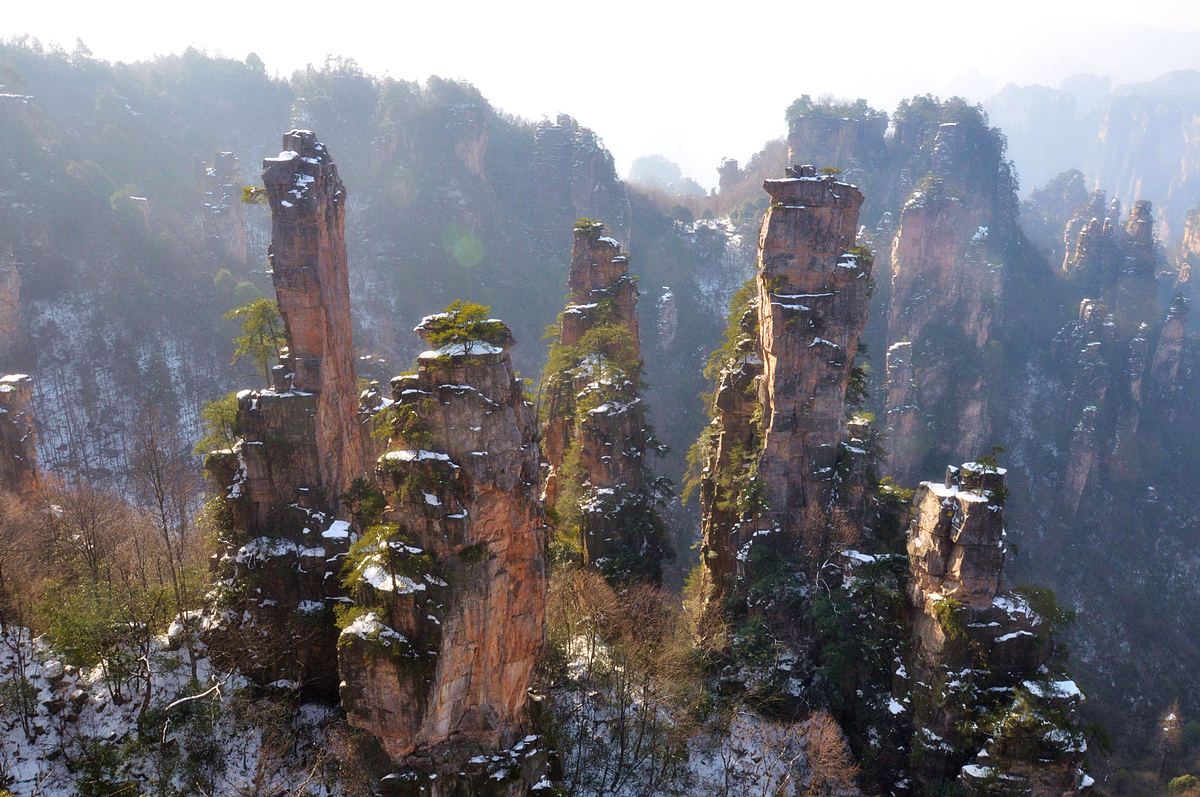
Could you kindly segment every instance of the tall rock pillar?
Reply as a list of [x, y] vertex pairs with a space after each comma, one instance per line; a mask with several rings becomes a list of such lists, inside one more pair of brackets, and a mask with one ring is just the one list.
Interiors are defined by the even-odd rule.
[[769, 524], [787, 533], [805, 551], [817, 554], [829, 546], [826, 501], [831, 486], [830, 473], [846, 430], [845, 399], [860, 336], [867, 320], [870, 290], [870, 264], [854, 252], [858, 213], [864, 198], [856, 187], [816, 174], [812, 167], [789, 168], [789, 177], [764, 182], [772, 203], [764, 218], [759, 236], [760, 268], [757, 277], [759, 351], [762, 365], [763, 444], [758, 476], [765, 488]]
[[20, 495], [28, 495], [37, 487], [38, 473], [36, 450], [37, 436], [33, 422], [32, 399], [33, 379], [23, 374], [0, 375], [0, 493], [11, 492]]
[[578, 539], [584, 563], [595, 566], [611, 577], [660, 580], [660, 561], [668, 554], [664, 527], [657, 511], [654, 481], [646, 461], [647, 445], [645, 410], [640, 387], [642, 367], [637, 310], [637, 284], [628, 272], [628, 259], [617, 240], [604, 235], [602, 223], [584, 221], [576, 224], [569, 277], [569, 302], [562, 315], [560, 338], [551, 356], [554, 371], [547, 374], [544, 391], [546, 412], [543, 435], [546, 464], [544, 500], [563, 518], [562, 527], [578, 525]]
[[838, 546], [858, 541], [862, 523], [841, 523], [846, 475], [861, 467], [865, 448], [847, 445], [846, 396], [870, 303], [872, 256], [856, 248], [856, 226], [863, 197], [856, 187], [816, 173], [812, 166], [789, 167], [786, 178], [764, 182], [771, 201], [759, 235], [759, 270], [754, 283], [754, 299], [739, 322], [743, 335], [717, 386], [712, 422], [704, 440], [707, 463], [699, 485], [702, 510], [702, 562], [717, 596], [729, 591], [739, 562], [748, 562], [750, 541], [771, 539], [779, 553], [810, 566]]
[[281, 155], [264, 161], [263, 177], [272, 210], [273, 236], [270, 251], [279, 310], [285, 326], [288, 347], [281, 351], [273, 388], [238, 393], [237, 427], [242, 437], [231, 449], [211, 453], [205, 463], [212, 479], [224, 488], [230, 517], [220, 539], [225, 550], [220, 563], [226, 587], [218, 599], [217, 630], [209, 642], [219, 659], [261, 682], [297, 682], [311, 692], [330, 697], [338, 689], [333, 606], [344, 598], [340, 575], [342, 560], [356, 536], [340, 499], [356, 476], [368, 474], [357, 393], [344, 236], [345, 191], [326, 147], [306, 130], [286, 133]]
[[[341, 696], [350, 723], [375, 734], [400, 770], [394, 781], [410, 794], [516, 797], [539, 779], [546, 744], [529, 733], [530, 687], [535, 663], [543, 652], [546, 590], [544, 519], [538, 498], [538, 450], [534, 414], [506, 349], [513, 339], [504, 324], [490, 319], [491, 339], [458, 342], [420, 355], [417, 373], [392, 379], [395, 424], [389, 450], [378, 460], [377, 477], [388, 502], [382, 524], [373, 526], [350, 556], [351, 585], [356, 605], [344, 624], [338, 644]], [[425, 318], [418, 330], [427, 338], [443, 332], [447, 313]]]
[[315, 425], [321, 485], [328, 497], [337, 497], [361, 469], [363, 449], [357, 418], [357, 385], [352, 333], [344, 227], [346, 192], [326, 147], [309, 131], [293, 130], [283, 137], [283, 150], [278, 157], [263, 160], [263, 180], [272, 212], [272, 243], [269, 251], [280, 314], [284, 322], [288, 344], [280, 359], [291, 385], [275, 385], [317, 395]]

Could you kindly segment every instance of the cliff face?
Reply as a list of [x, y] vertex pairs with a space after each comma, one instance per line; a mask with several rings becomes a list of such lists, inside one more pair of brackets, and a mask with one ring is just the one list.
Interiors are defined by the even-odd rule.
[[541, 227], [540, 234], [545, 242], [555, 241], [564, 227], [579, 218], [605, 219], [616, 235], [623, 240], [628, 240], [631, 214], [629, 200], [623, 185], [617, 180], [612, 156], [603, 148], [594, 132], [579, 125], [577, 121], [565, 114], [559, 114], [554, 124], [542, 124], [536, 129], [531, 163], [535, 208]]
[[1068, 401], [1061, 407], [1064, 424], [1073, 424], [1063, 476], [1062, 506], [1070, 517], [1077, 514], [1086, 495], [1102, 486], [1102, 482], [1130, 482], [1141, 478], [1133, 452], [1143, 418], [1153, 422], [1165, 412], [1168, 419], [1173, 415], [1172, 400], [1179, 388], [1179, 365], [1183, 350], [1188, 302], [1183, 296], [1176, 296], [1155, 336], [1157, 283], [1153, 220], [1148, 202], [1135, 203], [1125, 224], [1121, 224], [1119, 203], [1114, 199], [1103, 222], [1093, 215], [1104, 203], [1104, 192], [1097, 192], [1068, 225], [1065, 234], [1069, 242], [1074, 232], [1075, 246], [1069, 246], [1064, 270], [1075, 289], [1086, 291], [1089, 297], [1081, 300], [1078, 319], [1066, 325], [1054, 338], [1052, 353], [1057, 367], [1069, 383]]
[[364, 439], [357, 399], [343, 229], [345, 192], [326, 148], [308, 131], [293, 131], [284, 136], [284, 153], [264, 162], [264, 180], [272, 207], [273, 237], [270, 251], [280, 312], [285, 324], [288, 347], [282, 351], [273, 389], [238, 393], [237, 425], [241, 438], [232, 450], [213, 452], [205, 463], [212, 479], [225, 488], [230, 518], [222, 538], [227, 550], [220, 560], [227, 587], [219, 602], [223, 611], [215, 616], [214, 648], [252, 676], [267, 682], [283, 679], [298, 682], [313, 692], [326, 695], [337, 689], [332, 604], [344, 596], [337, 574], [354, 536], [348, 522], [337, 519], [342, 496], [355, 476], [366, 472]]
[[[523, 794], [540, 745], [527, 740], [519, 755], [504, 756], [527, 728], [528, 693], [534, 665], [543, 650], [546, 578], [543, 558], [545, 526], [538, 498], [538, 450], [532, 405], [526, 400], [506, 349], [512, 338], [505, 328], [500, 339], [458, 342], [420, 356], [417, 373], [392, 380], [394, 431], [389, 449], [379, 460], [376, 476], [388, 500], [382, 524], [371, 529], [351, 552], [349, 585], [357, 600], [354, 616], [345, 625], [337, 645], [342, 699], [350, 722], [378, 736], [395, 763], [436, 794], [458, 794], [463, 782], [473, 782], [471, 794]], [[437, 329], [441, 316], [431, 316], [418, 328], [424, 336]], [[509, 766], [513, 778], [494, 772]]]
[[764, 184], [772, 203], [763, 221], [759, 237], [760, 267], [757, 277], [759, 356], [762, 360], [763, 446], [758, 472], [764, 488], [768, 508], [763, 520], [786, 533], [801, 550], [818, 557], [828, 552], [831, 530], [826, 508], [833, 484], [829, 476], [845, 433], [845, 397], [870, 302], [870, 260], [853, 251], [862, 194], [854, 187], [827, 177], [817, 177], [811, 167], [800, 167], [781, 180], [769, 180]]
[[869, 303], [871, 262], [869, 254], [854, 250], [856, 225], [863, 195], [854, 187], [805, 166], [789, 168], [786, 179], [765, 181], [772, 202], [763, 220], [759, 238], [759, 266], [751, 300], [739, 322], [742, 334], [719, 380], [711, 426], [702, 441], [706, 466], [700, 484], [703, 535], [702, 549], [707, 578], [719, 596], [733, 586], [736, 561], [747, 561], [751, 539], [782, 531], [775, 548], [807, 566], [862, 536], [861, 524], [841, 521], [844, 474], [865, 451], [844, 444], [846, 396]]
[[1076, 712], [1083, 695], [1058, 666], [1046, 667], [1054, 648], [1053, 635], [1060, 611], [1043, 591], [1019, 594], [1000, 592], [1005, 555], [1004, 500], [1007, 494], [1004, 469], [974, 462], [948, 469], [944, 484], [922, 483], [915, 494], [908, 536], [913, 649], [909, 662], [897, 672], [897, 691], [890, 708], [894, 715], [910, 712], [914, 727], [912, 746], [913, 775], [922, 788], [956, 779], [968, 795], [993, 794], [998, 784], [1039, 797], [1075, 795], [1089, 782], [1081, 768], [1086, 747]]
[[948, 123], [938, 127], [932, 147], [936, 171], [924, 180], [904, 205], [891, 250], [891, 296], [887, 332], [887, 427], [891, 439], [889, 469], [900, 484], [911, 484], [932, 461], [966, 457], [977, 450], [991, 432], [984, 362], [999, 318], [1003, 292], [1003, 266], [988, 239], [1005, 220], [996, 218], [991, 195], [982, 187], [967, 180], [967, 167], [974, 147], [969, 139], [977, 133], [963, 125]]
[[263, 181], [272, 210], [272, 242], [269, 250], [280, 315], [285, 325], [288, 347], [280, 357], [286, 384], [275, 387], [316, 394], [316, 438], [321, 455], [319, 477], [321, 487], [331, 499], [346, 489], [354, 475], [362, 471], [363, 449], [358, 427], [356, 379], [344, 232], [346, 193], [327, 149], [308, 131], [293, 131], [285, 135], [281, 155], [263, 162]]
[[551, 354], [545, 385], [544, 448], [547, 468], [544, 495], [547, 505], [554, 507], [564, 529], [576, 526], [583, 563], [595, 566], [612, 577], [661, 578], [661, 562], [668, 550], [657, 505], [661, 500], [646, 460], [648, 441], [644, 403], [641, 396], [642, 365], [637, 310], [637, 285], [628, 272], [628, 259], [617, 240], [603, 235], [602, 223], [582, 222], [576, 225], [569, 278], [569, 302], [561, 317], [561, 334]]
[[250, 263], [245, 219], [241, 201], [241, 181], [236, 157], [232, 151], [218, 152], [213, 166], [205, 169], [202, 185], [205, 213], [203, 221], [204, 230], [215, 252], [236, 264], [244, 267]]
[[33, 380], [25, 374], [0, 375], [0, 492], [10, 492], [19, 495], [29, 495], [36, 489], [38, 482], [37, 447], [37, 435], [33, 420]]

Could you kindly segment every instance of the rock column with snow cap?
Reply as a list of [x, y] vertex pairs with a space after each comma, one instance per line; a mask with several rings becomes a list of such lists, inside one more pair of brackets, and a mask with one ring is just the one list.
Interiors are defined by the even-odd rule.
[[278, 157], [264, 160], [262, 177], [272, 212], [272, 241], [269, 252], [279, 311], [285, 327], [287, 347], [281, 354], [281, 362], [290, 374], [294, 391], [317, 394], [316, 427], [321, 486], [331, 498], [341, 494], [362, 467], [363, 445], [359, 431], [357, 389], [344, 232], [346, 192], [328, 150], [310, 131], [294, 130], [283, 136], [283, 150]]
[[[395, 781], [420, 784], [432, 795], [448, 794], [468, 783], [474, 795], [517, 795], [538, 779], [545, 748], [537, 739], [525, 742], [533, 668], [543, 651], [546, 579], [544, 558], [545, 524], [538, 497], [538, 446], [533, 411], [506, 349], [513, 339], [504, 325], [489, 319], [494, 333], [488, 341], [460, 341], [420, 355], [416, 373], [392, 379], [394, 427], [388, 450], [379, 459], [376, 475], [387, 499], [383, 525], [372, 528], [351, 554], [351, 584], [358, 614], [343, 630], [337, 647], [342, 699], [350, 723], [376, 734], [399, 769]], [[444, 316], [429, 316], [417, 330], [425, 336], [436, 329]]]
[[38, 486], [38, 471], [36, 450], [37, 436], [33, 420], [32, 397], [33, 379], [25, 374], [11, 374], [0, 377], [0, 494], [10, 492], [19, 495], [30, 495]]
[[864, 198], [856, 187], [817, 173], [812, 166], [789, 167], [786, 178], [764, 182], [771, 201], [759, 234], [760, 269], [757, 276], [759, 357], [762, 361], [763, 446], [757, 475], [766, 489], [766, 524], [783, 531], [793, 547], [804, 555], [821, 560], [831, 552], [826, 508], [833, 485], [830, 478], [846, 428], [846, 393], [869, 307], [872, 262], [855, 250], [858, 213]]
[[[617, 240], [604, 234], [604, 224], [586, 219], [576, 222], [568, 283], [570, 299], [561, 317], [561, 333], [553, 356], [560, 370], [547, 374], [543, 392], [546, 409], [543, 442], [546, 463], [544, 502], [564, 517], [579, 517], [579, 543], [585, 564], [597, 567], [609, 577], [643, 579], [655, 582], [661, 579], [661, 562], [667, 550], [663, 526], [657, 512], [658, 495], [646, 459], [648, 438], [640, 384], [642, 368], [637, 309], [637, 284], [628, 272], [628, 257]], [[578, 457], [579, 467], [569, 474], [565, 472], [568, 456]], [[558, 502], [569, 491], [570, 506]], [[580, 483], [566, 485], [568, 478]]]
[[353, 535], [339, 524], [342, 498], [356, 476], [370, 475], [365, 450], [370, 444], [362, 429], [368, 413], [359, 413], [344, 236], [345, 190], [326, 148], [307, 130], [286, 133], [281, 155], [264, 161], [263, 179], [272, 211], [271, 261], [279, 311], [284, 322], [288, 346], [282, 352], [272, 388], [238, 392], [237, 428], [241, 437], [231, 449], [209, 453], [205, 466], [212, 480], [223, 488], [231, 518], [220, 539], [226, 548], [219, 561], [226, 588], [220, 591], [208, 638], [215, 655], [262, 683], [297, 682], [310, 694], [332, 695], [338, 686], [333, 608], [344, 597], [339, 574]]
[[[891, 713], [909, 715], [913, 723], [914, 778], [922, 788], [957, 778], [967, 795], [985, 795], [999, 781], [1024, 793], [1053, 797], [1071, 794], [1083, 784], [1082, 754], [1086, 747], [1074, 708], [1082, 696], [1062, 672], [1049, 669], [1059, 611], [1043, 591], [999, 592], [1005, 555], [1003, 502], [1006, 494], [1004, 469], [988, 463], [972, 462], [947, 469], [944, 484], [922, 483], [915, 494], [908, 535], [913, 644], [911, 656], [898, 671]], [[983, 722], [984, 714], [1006, 719], [993, 725]]]

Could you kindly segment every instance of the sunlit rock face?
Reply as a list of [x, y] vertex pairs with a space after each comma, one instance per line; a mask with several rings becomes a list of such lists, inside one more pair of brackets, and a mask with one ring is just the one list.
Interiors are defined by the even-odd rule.
[[[521, 742], [529, 730], [529, 694], [534, 665], [544, 648], [546, 576], [544, 560], [545, 525], [538, 494], [538, 447], [533, 409], [515, 373], [506, 347], [478, 341], [451, 351], [430, 351], [419, 358], [417, 374], [394, 378], [392, 388], [397, 424], [388, 450], [379, 460], [376, 476], [388, 500], [382, 523], [350, 555], [357, 616], [342, 632], [337, 648], [342, 700], [350, 723], [376, 734], [404, 777], [417, 780], [433, 794], [523, 794], [545, 748], [529, 742], [513, 759], [512, 776], [490, 777], [486, 762]], [[472, 782], [471, 792], [452, 791]]]
[[310, 131], [293, 131], [284, 136], [283, 150], [277, 158], [264, 160], [263, 181], [272, 210], [272, 240], [270, 255], [280, 314], [286, 328], [288, 347], [280, 357], [294, 391], [317, 394], [316, 423], [317, 444], [321, 454], [319, 478], [322, 487], [331, 497], [339, 494], [362, 469], [363, 450], [358, 427], [358, 405], [344, 234], [346, 193], [327, 148]]
[[292, 131], [284, 136], [281, 155], [263, 161], [263, 178], [272, 211], [271, 259], [278, 306], [287, 339], [270, 389], [241, 392], [238, 396], [237, 427], [241, 438], [231, 450], [212, 452], [205, 463], [211, 477], [225, 491], [230, 519], [222, 539], [225, 547], [220, 566], [226, 581], [214, 627], [213, 650], [261, 682], [294, 681], [311, 693], [331, 697], [338, 685], [332, 606], [344, 596], [339, 571], [354, 535], [340, 510], [341, 498], [355, 476], [367, 474], [366, 410], [360, 412], [354, 362], [344, 234], [345, 191], [327, 148], [309, 131]]
[[[579, 514], [579, 544], [584, 562], [614, 577], [659, 580], [665, 544], [652, 493], [653, 481], [647, 462], [646, 408], [641, 395], [641, 349], [637, 305], [638, 286], [629, 273], [628, 258], [615, 238], [605, 234], [601, 223], [583, 221], [576, 223], [568, 283], [568, 303], [562, 315], [555, 372], [547, 375], [544, 393], [545, 501], [560, 513]], [[559, 505], [560, 497], [573, 506]]]
[[18, 495], [30, 495], [38, 486], [38, 468], [36, 452], [37, 437], [33, 416], [33, 379], [25, 374], [0, 375], [0, 493], [9, 492]]
[[[705, 473], [700, 489], [703, 518], [702, 560], [714, 589], [722, 595], [730, 588], [741, 549], [757, 537], [769, 539], [798, 560], [814, 560], [838, 546], [854, 542], [861, 533], [861, 524], [840, 522], [841, 478], [835, 472], [866, 452], [842, 445], [846, 436], [846, 394], [869, 304], [871, 260], [855, 249], [858, 212], [864, 199], [857, 188], [807, 166], [796, 166], [782, 179], [764, 182], [771, 201], [759, 234], [759, 270], [755, 280], [755, 307], [743, 320], [745, 348], [728, 364], [719, 381]], [[733, 485], [749, 462], [756, 469], [752, 485]]]
[[[1082, 767], [1086, 746], [1076, 710], [1083, 695], [1060, 667], [1046, 668], [1054, 649], [1054, 631], [1053, 604], [1038, 593], [1003, 592], [1001, 583], [1006, 553], [1004, 524], [1005, 470], [986, 463], [972, 462], [948, 468], [944, 483], [922, 482], [914, 497], [908, 536], [913, 648], [908, 660], [898, 669], [891, 713], [910, 715], [914, 724], [912, 775], [921, 787], [954, 780], [971, 796], [993, 794], [997, 782], [1025, 794], [1053, 797], [1077, 794], [1085, 782]], [[983, 719], [989, 711], [997, 718], [992, 726]]]

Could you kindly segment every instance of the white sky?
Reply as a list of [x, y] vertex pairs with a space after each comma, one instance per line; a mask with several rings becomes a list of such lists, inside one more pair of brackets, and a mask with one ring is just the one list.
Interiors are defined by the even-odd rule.
[[193, 47], [238, 58], [255, 51], [271, 71], [285, 74], [333, 54], [351, 57], [370, 73], [422, 80], [430, 74], [472, 81], [497, 108], [535, 120], [565, 111], [596, 131], [615, 155], [622, 177], [638, 154], [665, 154], [706, 187], [716, 184], [716, 166], [725, 155], [744, 161], [767, 140], [784, 134], [783, 111], [799, 94], [866, 97], [873, 106], [891, 111], [899, 99], [917, 93], [960, 94], [979, 102], [1007, 83], [1057, 85], [1068, 75], [1084, 72], [1111, 76], [1114, 85], [1152, 79], [1175, 69], [1200, 69], [1200, 3], [1195, 0], [1070, 0], [1004, 0], [986, 7], [962, 0], [915, 0], [911, 2], [772, 0], [685, 5], [654, 0], [616, 0], [599, 4], [563, 0], [342, 2], [214, 0], [201, 4], [140, 0], [102, 2], [10, 0], [0, 20], [1, 36], [27, 33], [70, 50], [79, 36], [100, 59], [131, 61]]

